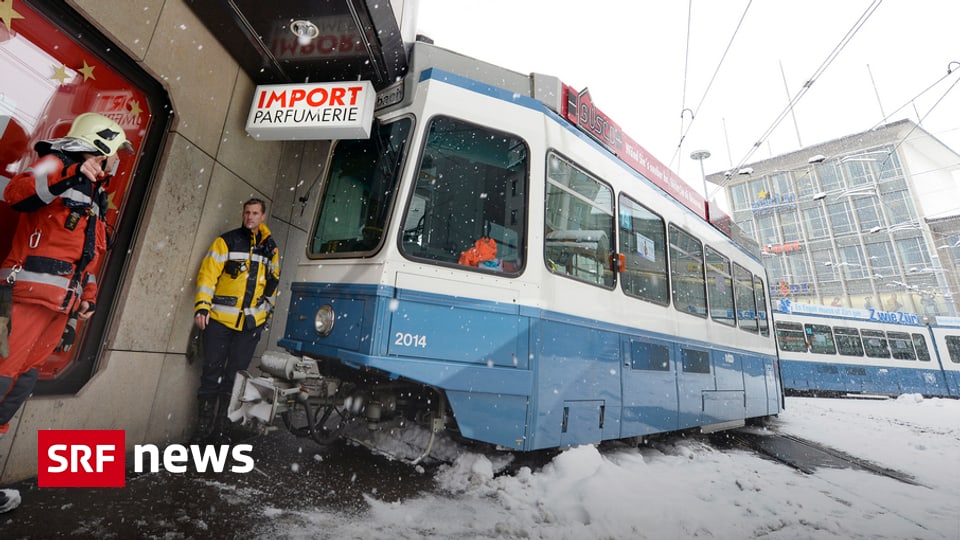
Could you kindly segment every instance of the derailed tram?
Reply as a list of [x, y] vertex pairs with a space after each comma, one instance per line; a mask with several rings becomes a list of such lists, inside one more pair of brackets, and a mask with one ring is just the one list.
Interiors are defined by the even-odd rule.
[[269, 425], [279, 415], [290, 430], [324, 443], [358, 426], [369, 432], [395, 432], [414, 427], [429, 435], [425, 453], [440, 432], [514, 451], [548, 449], [688, 429], [719, 430], [780, 413], [783, 403], [776, 349], [767, 315], [766, 278], [759, 254], [709, 222], [702, 198], [696, 202], [681, 180], [629, 139], [581, 93], [546, 75], [523, 75], [424, 43], [415, 43], [408, 76], [383, 92], [369, 139], [336, 141], [326, 163], [317, 215], [306, 242], [306, 259], [296, 270], [285, 333], [279, 343], [290, 355], [264, 355], [259, 376], [244, 372], [236, 379], [230, 417]]

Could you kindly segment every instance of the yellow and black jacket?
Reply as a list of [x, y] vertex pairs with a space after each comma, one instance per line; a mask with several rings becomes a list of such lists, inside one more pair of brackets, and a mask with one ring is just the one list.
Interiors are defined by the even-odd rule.
[[225, 233], [215, 240], [203, 260], [197, 278], [197, 289], [195, 299], [195, 314], [208, 311], [212, 319], [236, 330], [250, 329], [262, 325], [272, 313], [275, 303], [280, 274], [279, 251], [266, 224], [261, 224], [255, 234], [244, 226]]

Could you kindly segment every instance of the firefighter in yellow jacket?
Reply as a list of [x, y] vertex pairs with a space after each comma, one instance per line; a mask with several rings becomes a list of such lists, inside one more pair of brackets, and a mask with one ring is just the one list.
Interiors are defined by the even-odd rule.
[[223, 234], [214, 241], [202, 262], [197, 278], [197, 290], [195, 298], [195, 323], [203, 332], [203, 363], [200, 385], [197, 393], [199, 405], [199, 421], [195, 438], [195, 442], [211, 442], [223, 437], [222, 431], [236, 372], [248, 368], [265, 324], [274, 309], [280, 273], [279, 250], [264, 222], [266, 218], [266, 205], [261, 199], [251, 199], [243, 205], [243, 226]]

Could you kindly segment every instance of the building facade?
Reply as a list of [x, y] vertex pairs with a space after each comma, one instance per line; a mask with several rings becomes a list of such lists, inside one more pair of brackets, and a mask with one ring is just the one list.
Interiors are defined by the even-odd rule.
[[[213, 2], [193, 0], [69, 0], [65, 1], [7, 0], [0, 2], [0, 150], [0, 187], [37, 158], [32, 146], [39, 140], [65, 136], [74, 117], [84, 112], [98, 112], [116, 120], [136, 147], [136, 155], [124, 157], [109, 186], [111, 249], [96, 281], [101, 284], [94, 317], [79, 327], [77, 345], [67, 353], [54, 353], [42, 367], [37, 389], [11, 422], [9, 431], [0, 441], [0, 484], [37, 475], [37, 431], [41, 429], [123, 429], [128, 450], [141, 443], [162, 444], [187, 440], [195, 422], [200, 366], [186, 359], [199, 263], [217, 235], [241, 225], [242, 203], [253, 196], [266, 201], [269, 226], [281, 249], [282, 266], [292, 270], [305, 254], [306, 239], [318, 198], [321, 167], [330, 149], [329, 140], [258, 141], [246, 133], [245, 124], [257, 85], [309, 80], [371, 80], [379, 92], [406, 69], [405, 44], [413, 40], [416, 1], [339, 0], [313, 3]], [[275, 314], [259, 344], [255, 359], [276, 346], [285, 325], [292, 271], [282, 274]], [[18, 216], [0, 200], [0, 259], [8, 252]], [[303, 18], [302, 28], [290, 23]]]
[[761, 246], [768, 275], [772, 303], [788, 302], [935, 316], [958, 315], [957, 261], [960, 256], [960, 156], [910, 120], [901, 121], [762, 161], [734, 171], [709, 175], [707, 181], [723, 186], [732, 219]]

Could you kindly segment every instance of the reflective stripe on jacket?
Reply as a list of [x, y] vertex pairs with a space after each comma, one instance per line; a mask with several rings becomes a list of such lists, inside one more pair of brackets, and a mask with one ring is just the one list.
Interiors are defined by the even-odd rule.
[[[106, 192], [80, 173], [81, 162], [66, 154], [55, 152], [46, 155], [8, 182], [2, 193], [4, 201], [21, 213], [13, 236], [11, 250], [0, 266], [0, 278], [5, 279], [13, 272], [18, 285], [14, 290], [15, 301], [42, 305], [52, 310], [70, 312], [75, 311], [82, 300], [95, 302], [97, 293], [96, 274], [107, 246], [106, 225], [102, 215], [106, 207]], [[91, 219], [93, 236], [87, 240], [87, 229]], [[78, 274], [77, 263], [86, 263]], [[88, 251], [87, 257], [83, 257], [85, 245]]]
[[280, 273], [279, 251], [266, 225], [261, 223], [256, 234], [243, 227], [226, 232], [215, 240], [203, 260], [197, 278], [197, 287], [195, 299], [195, 312], [205, 309], [209, 311], [211, 318], [230, 328], [238, 330], [262, 325], [271, 313], [275, 304]]

